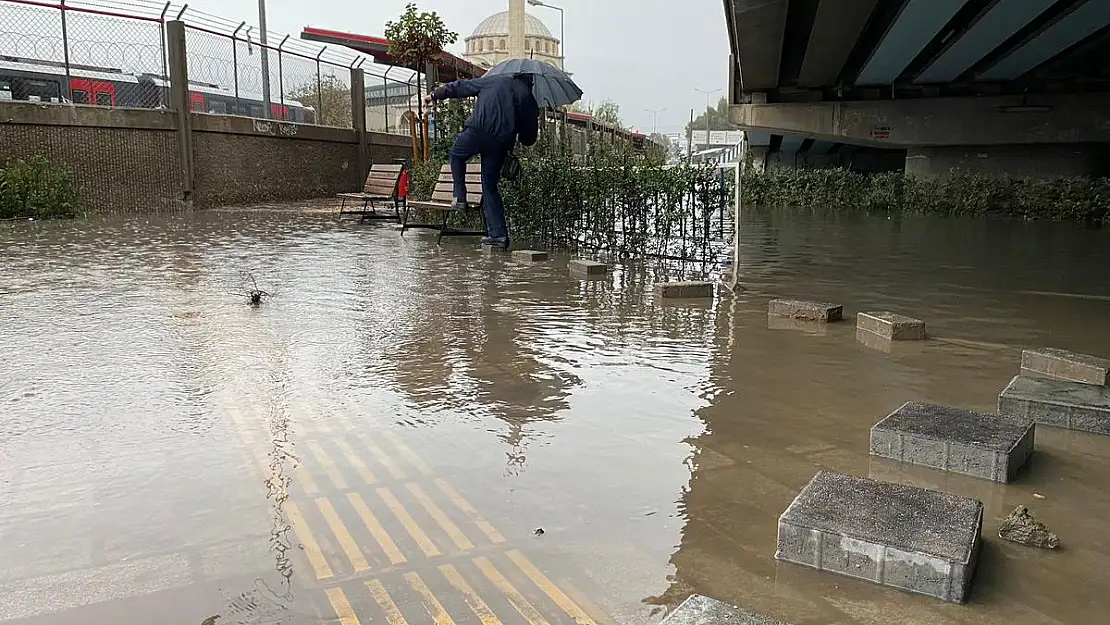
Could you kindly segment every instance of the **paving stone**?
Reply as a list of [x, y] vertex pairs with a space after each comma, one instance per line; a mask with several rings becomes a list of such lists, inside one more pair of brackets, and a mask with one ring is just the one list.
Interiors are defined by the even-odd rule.
[[963, 602], [969, 589], [978, 557], [984, 504], [979, 501], [956, 495], [826, 471], [822, 471], [804, 488], [779, 519], [776, 559], [849, 576], [954, 602]]
[[1044, 348], [1043, 349], [1023, 350], [1021, 366], [1023, 370], [1058, 379], [1101, 386], [1110, 386], [1110, 360], [1058, 349]]
[[828, 334], [828, 324], [824, 322], [773, 316], [768, 314], [768, 329], [784, 331], [794, 331], [808, 334], [824, 336]]
[[759, 614], [738, 608], [729, 604], [705, 596], [696, 594], [690, 596], [662, 621], [660, 625], [790, 625], [784, 622]]
[[768, 314], [772, 316], [827, 322], [840, 321], [843, 316], [843, 307], [832, 303], [817, 302], [789, 299], [776, 299], [769, 302]]
[[516, 250], [512, 252], [512, 257], [514, 261], [523, 262], [543, 262], [548, 260], [548, 253], [544, 251], [528, 250]]
[[661, 298], [672, 299], [711, 298], [714, 296], [715, 286], [712, 282], [707, 282], [687, 281], [689, 282], [670, 282], [656, 283], [654, 286], [656, 295]]
[[1015, 377], [999, 396], [999, 414], [1022, 423], [1034, 423], [1074, 430], [1110, 435], [1110, 388], [1075, 382], [1020, 375]]
[[605, 275], [609, 269], [606, 264], [594, 261], [581, 259], [570, 260], [568, 267], [571, 273], [576, 275], [593, 277]]
[[888, 311], [857, 313], [857, 329], [868, 331], [890, 340], [924, 340], [926, 336], [924, 321]]
[[1003, 483], [1012, 481], [1033, 452], [1035, 429], [1034, 424], [1018, 424], [993, 415], [963, 409], [909, 401], [875, 425], [871, 430], [870, 447], [871, 454], [905, 462], [963, 474]]

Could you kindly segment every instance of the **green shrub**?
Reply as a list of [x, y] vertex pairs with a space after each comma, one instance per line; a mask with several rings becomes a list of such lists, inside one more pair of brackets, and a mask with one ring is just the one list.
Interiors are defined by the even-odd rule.
[[10, 159], [0, 171], [0, 218], [70, 218], [76, 215], [77, 188], [70, 169], [40, 156], [30, 159]]
[[1110, 208], [1110, 178], [1074, 178], [1035, 179], [992, 175], [966, 171], [953, 171], [946, 180], [915, 179], [898, 172], [867, 174], [840, 169], [772, 169], [764, 172], [747, 171], [743, 179], [743, 203], [753, 207], [789, 207], [813, 213], [898, 212], [960, 216], [998, 215], [1031, 220], [1081, 221], [1102, 218]]

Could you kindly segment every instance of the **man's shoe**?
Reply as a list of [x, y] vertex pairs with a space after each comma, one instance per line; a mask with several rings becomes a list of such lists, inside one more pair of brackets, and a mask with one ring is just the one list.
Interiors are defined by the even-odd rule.
[[501, 237], [495, 238], [486, 236], [482, 239], [481, 244], [487, 246], [496, 247], [507, 250], [511, 244], [507, 237]]
[[452, 209], [458, 212], [466, 212], [468, 209], [468, 203], [464, 200], [460, 200], [456, 199], [452, 204]]

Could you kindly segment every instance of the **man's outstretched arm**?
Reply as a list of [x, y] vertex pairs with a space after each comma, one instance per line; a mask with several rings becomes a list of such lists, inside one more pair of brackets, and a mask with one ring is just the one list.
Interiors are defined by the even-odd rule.
[[488, 82], [486, 76], [474, 79], [456, 81], [442, 85], [433, 91], [431, 98], [435, 100], [458, 99], [477, 96]]

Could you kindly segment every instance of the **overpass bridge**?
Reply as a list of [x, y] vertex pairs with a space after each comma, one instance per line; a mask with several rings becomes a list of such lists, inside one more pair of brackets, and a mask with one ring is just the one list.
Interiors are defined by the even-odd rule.
[[954, 167], [1032, 175], [1110, 175], [1110, 0], [723, 0], [731, 49], [729, 87], [732, 120], [743, 128], [773, 137], [768, 143], [843, 144], [905, 150], [907, 172], [925, 176], [940, 175]]

